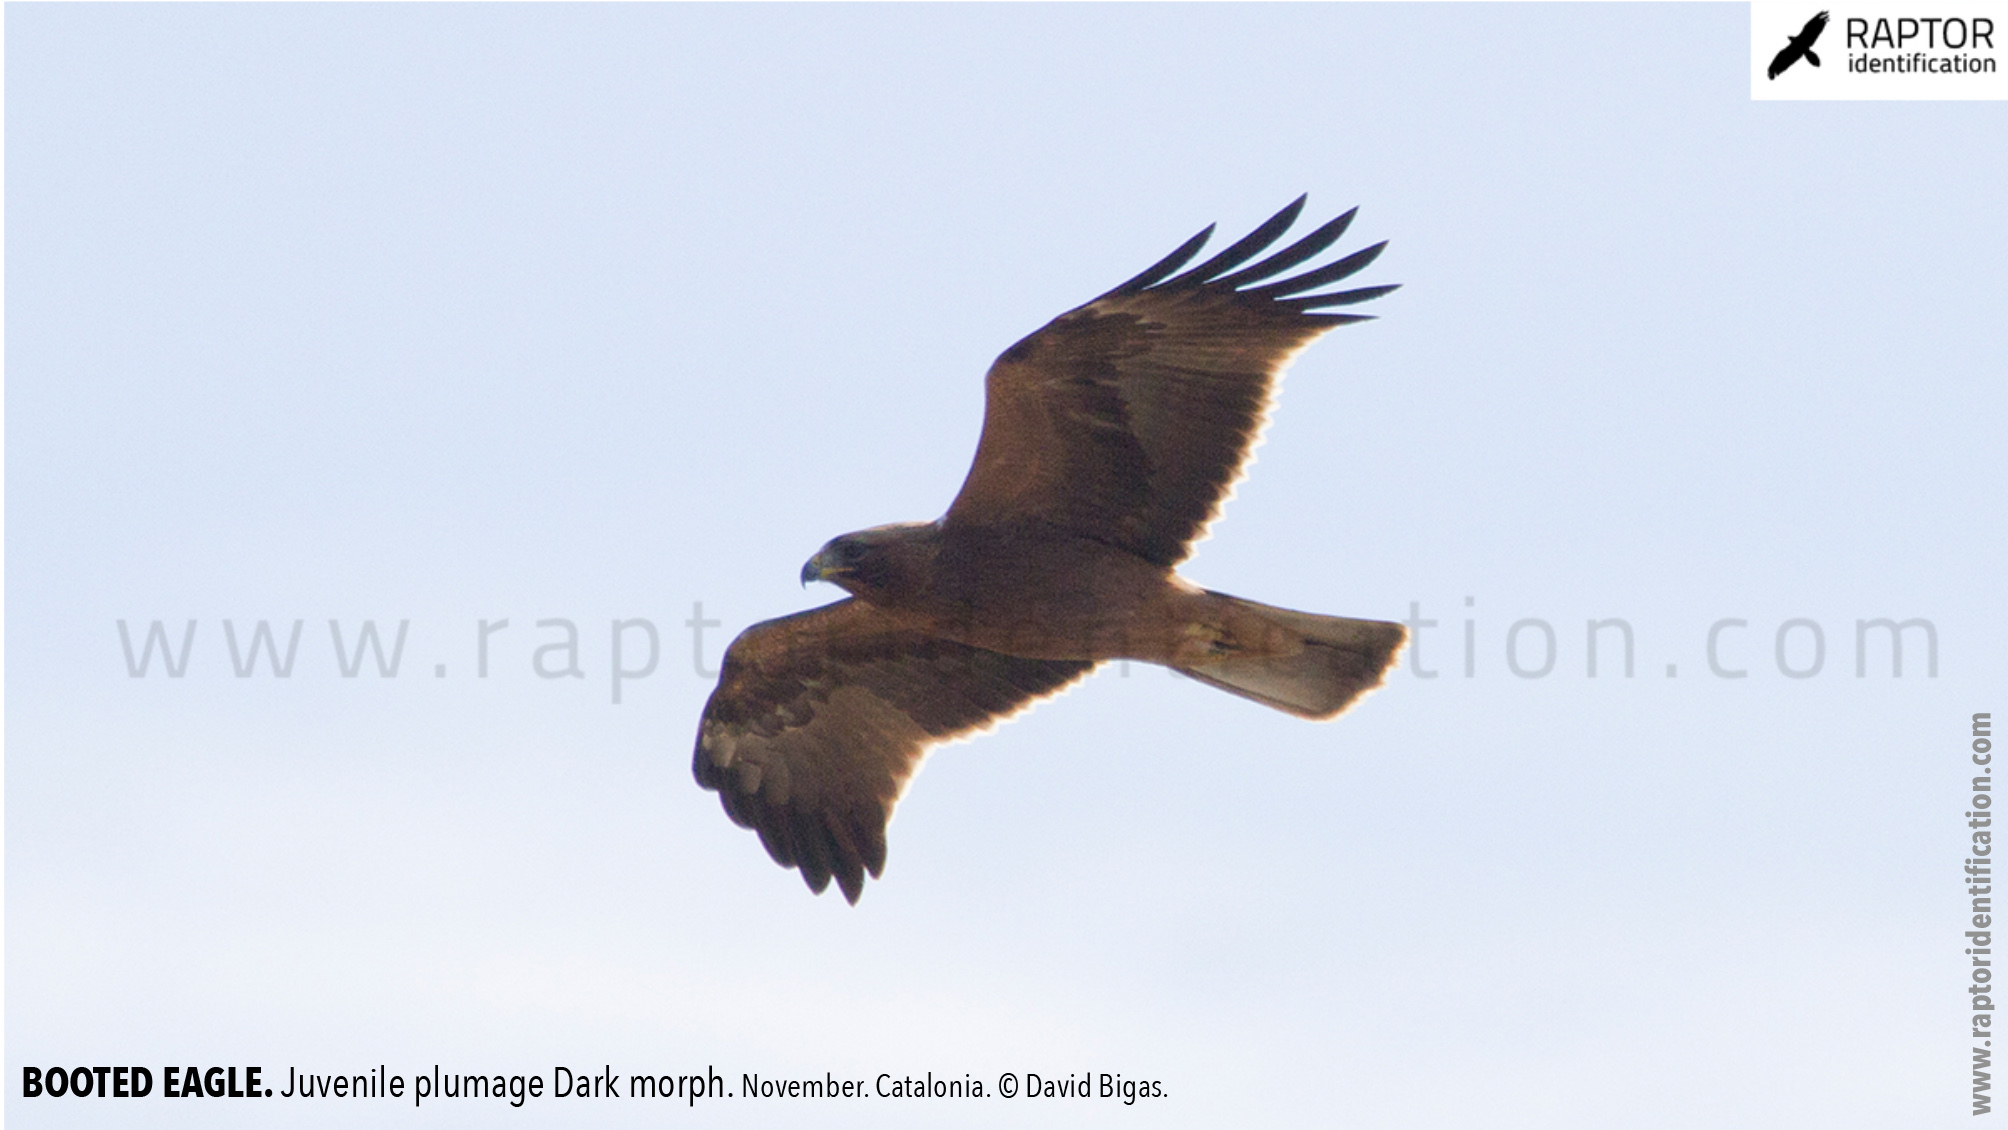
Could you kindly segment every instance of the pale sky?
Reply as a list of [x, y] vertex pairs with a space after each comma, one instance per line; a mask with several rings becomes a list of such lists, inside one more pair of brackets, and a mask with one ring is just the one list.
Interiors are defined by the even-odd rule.
[[[1743, 6], [13, 6], [6, 10], [6, 1115], [25, 1125], [581, 1125], [821, 1126], [1932, 1127], [1967, 1119], [1966, 744], [1970, 715], [2008, 704], [2000, 422], [2008, 417], [2007, 132], [2002, 104], [1751, 103]], [[838, 595], [797, 587], [800, 564], [833, 534], [942, 511], [973, 454], [988, 361], [1022, 334], [1143, 269], [1210, 221], [1230, 240], [1308, 190], [1307, 223], [1361, 207], [1341, 251], [1391, 241], [1359, 284], [1405, 284], [1298, 359], [1254, 470], [1186, 574], [1205, 586], [1318, 613], [1435, 621], [1386, 688], [1334, 724], [1305, 723], [1147, 667], [1108, 671], [985, 737], [936, 751], [892, 823], [888, 868], [856, 908], [810, 893], [690, 779], [695, 722], [730, 634]], [[640, 1073], [858, 1077], [1113, 1073], [1162, 1083], [1152, 1101], [660, 1102], [286, 1100], [285, 1105], [21, 1097], [24, 1066], [237, 1064], [320, 1072]], [[118, 625], [139, 645], [153, 620], [189, 647], [183, 676], [130, 675]], [[299, 641], [289, 677], [232, 667], [258, 622]], [[616, 620], [655, 629], [655, 669], [613, 689]], [[404, 641], [395, 678], [337, 658], [332, 619], [351, 658], [363, 622]], [[1913, 627], [1897, 678], [1877, 618], [1930, 621], [1938, 673]], [[570, 623], [581, 678], [539, 675]], [[620, 634], [627, 670], [647, 666], [647, 629]]]

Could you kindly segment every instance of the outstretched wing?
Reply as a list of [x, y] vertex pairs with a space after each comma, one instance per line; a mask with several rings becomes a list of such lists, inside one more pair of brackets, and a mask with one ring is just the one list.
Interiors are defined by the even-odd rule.
[[807, 612], [757, 624], [740, 635], [726, 652], [719, 682], [704, 710], [692, 769], [699, 784], [720, 794], [725, 810], [736, 823], [756, 830], [771, 856], [784, 867], [798, 867], [811, 890], [822, 893], [833, 877], [853, 905], [860, 897], [865, 874], [880, 875], [886, 855], [885, 829], [895, 805], [931, 745], [994, 723], [1083, 677], [1095, 664], [1025, 659], [974, 648], [905, 628], [865, 603], [848, 599]]
[[1227, 497], [1265, 422], [1276, 381], [1293, 356], [1323, 332], [1367, 316], [1321, 311], [1364, 302], [1396, 288], [1377, 286], [1320, 294], [1311, 292], [1357, 273], [1380, 255], [1384, 242], [1278, 282], [1265, 282], [1317, 257], [1339, 239], [1355, 214], [1351, 210], [1289, 246], [1248, 267], [1292, 226], [1306, 201], [1301, 197], [1242, 240], [1197, 266], [1179, 273], [1211, 236], [1211, 226], [1143, 274], [1046, 325], [1002, 354], [988, 373], [985, 418], [974, 465], [944, 520], [947, 525], [1037, 521], [1123, 548], [1166, 567], [1183, 560]]

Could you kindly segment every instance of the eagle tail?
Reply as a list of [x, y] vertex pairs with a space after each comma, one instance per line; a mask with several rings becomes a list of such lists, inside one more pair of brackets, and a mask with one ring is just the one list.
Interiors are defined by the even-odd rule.
[[1210, 594], [1232, 602], [1236, 612], [1250, 614], [1297, 637], [1302, 647], [1284, 654], [1233, 656], [1175, 668], [1180, 672], [1222, 690], [1301, 717], [1320, 720], [1336, 717], [1368, 692], [1380, 686], [1386, 673], [1392, 669], [1408, 635], [1401, 624], [1311, 614], [1273, 607], [1216, 593]]
[[1805, 57], [1810, 64], [1816, 67], [1820, 66], [1821, 62], [1817, 54], [1809, 49], [1805, 53]]

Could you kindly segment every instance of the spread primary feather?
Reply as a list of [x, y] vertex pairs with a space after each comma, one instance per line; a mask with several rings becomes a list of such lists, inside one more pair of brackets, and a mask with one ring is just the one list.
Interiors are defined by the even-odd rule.
[[1328, 311], [1378, 298], [1393, 285], [1312, 294], [1367, 267], [1384, 244], [1270, 283], [1335, 244], [1355, 215], [1350, 211], [1252, 264], [1297, 221], [1303, 197], [1198, 267], [1185, 268], [1210, 237], [1210, 227], [1139, 276], [1056, 319], [1003, 352], [987, 375], [985, 419], [972, 469], [946, 514], [935, 522], [882, 526], [833, 539], [805, 566], [802, 579], [833, 581], [852, 595], [831, 605], [752, 626], [732, 643], [700, 725], [692, 771], [738, 824], [754, 829], [772, 857], [821, 893], [833, 879], [851, 903], [885, 866], [887, 821], [928, 750], [943, 741], [984, 729], [1079, 680], [1103, 660], [1131, 659], [1168, 665], [1218, 688], [1306, 718], [1332, 718], [1380, 683], [1407, 638], [1401, 624], [1299, 613], [1200, 589], [1173, 572], [1217, 516], [1259, 438], [1283, 367], [1321, 333], [1366, 316]]

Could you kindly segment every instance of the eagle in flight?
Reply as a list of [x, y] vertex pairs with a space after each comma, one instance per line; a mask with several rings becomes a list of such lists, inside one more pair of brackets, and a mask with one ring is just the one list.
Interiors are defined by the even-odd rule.
[[1796, 37], [1790, 37], [1786, 46], [1775, 55], [1767, 70], [1768, 79], [1773, 80], [1803, 57], [1815, 67], [1821, 66], [1819, 56], [1811, 50], [1829, 22], [1830, 14], [1824, 10], [1819, 12], [1806, 23]]
[[692, 771], [701, 787], [717, 791], [731, 820], [756, 831], [770, 855], [820, 894], [833, 878], [853, 905], [868, 874], [881, 875], [891, 812], [931, 746], [987, 727], [1081, 679], [1102, 661], [1125, 659], [1164, 665], [1225, 691], [1307, 719], [1331, 719], [1381, 682], [1407, 638], [1402, 624], [1294, 612], [1198, 588], [1175, 573], [1227, 499], [1261, 433], [1279, 376], [1296, 354], [1324, 332], [1367, 316], [1334, 312], [1395, 290], [1387, 285], [1319, 292], [1371, 264], [1385, 243], [1291, 275], [1340, 239], [1356, 208], [1251, 265], [1298, 220], [1303, 196], [1239, 241], [1188, 269], [1214, 230], [1209, 226], [1142, 274], [1056, 319], [1006, 350], [988, 371], [984, 422], [972, 468], [945, 515], [932, 522], [884, 525], [831, 539], [803, 566], [801, 580], [836, 583], [850, 598], [750, 627], [730, 645], [699, 727]]

